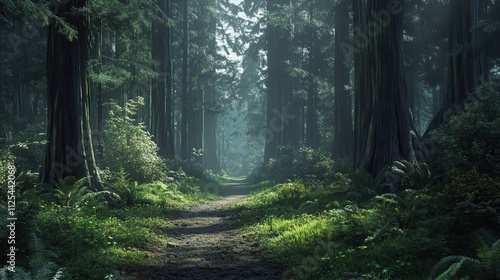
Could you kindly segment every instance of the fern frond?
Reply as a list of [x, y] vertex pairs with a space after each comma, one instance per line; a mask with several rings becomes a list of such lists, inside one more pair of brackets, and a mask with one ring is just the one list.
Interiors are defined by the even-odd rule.
[[89, 178], [88, 177], [84, 177], [80, 179], [75, 182], [74, 183], [75, 188], [78, 188], [79, 189], [85, 186], [85, 185], [89, 180]]
[[28, 246], [31, 251], [30, 257], [29, 260], [29, 264], [31, 271], [40, 271], [49, 260], [48, 256], [46, 254], [44, 245], [41, 239], [33, 232], [31, 232], [30, 241], [29, 239]]
[[8, 236], [9, 232], [9, 230], [7, 226], [8, 224], [7, 220], [8, 222], [7, 208], [0, 208], [0, 238], [4, 238]]
[[459, 262], [455, 263], [454, 263], [444, 272], [439, 275], [436, 279], [437, 280], [445, 280], [454, 279], [461, 268], [462, 265], [464, 261], [464, 259], [461, 259]]
[[79, 198], [75, 203], [76, 206], [81, 206], [85, 201], [90, 202], [94, 201], [95, 202], [99, 202], [100, 199], [121, 201], [121, 199], [119, 195], [113, 192], [109, 191], [100, 191], [98, 192], [89, 192]]
[[431, 272], [431, 279], [439, 280], [454, 279], [463, 279], [465, 276], [469, 279], [482, 279], [482, 275], [483, 269], [481, 263], [476, 259], [468, 257], [462, 256], [448, 256], [440, 260], [433, 268]]
[[46, 262], [40, 270], [36, 271], [35, 278], [33, 279], [40, 280], [49, 280], [53, 279], [53, 276], [60, 270], [57, 264], [56, 264], [52, 262]]
[[14, 276], [10, 279], [17, 280], [32, 280], [32, 277], [30, 273], [19, 267], [16, 267], [15, 272], [13, 275]]
[[59, 268], [52, 278], [52, 280], [59, 280], [63, 279], [65, 270], [65, 268]]

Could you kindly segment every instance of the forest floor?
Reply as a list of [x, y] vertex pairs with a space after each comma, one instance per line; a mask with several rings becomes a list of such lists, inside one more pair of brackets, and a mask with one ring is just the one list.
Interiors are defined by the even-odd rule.
[[263, 256], [257, 244], [242, 238], [239, 235], [241, 225], [238, 212], [233, 206], [251, 192], [251, 186], [240, 180], [228, 180], [227, 185], [221, 191], [221, 199], [194, 206], [186, 210], [175, 213], [171, 219], [173, 226], [167, 230], [167, 236], [174, 239], [165, 246], [155, 249], [150, 259], [150, 264], [134, 273], [139, 279], [258, 279], [268, 280], [273, 279], [283, 279], [282, 267]]

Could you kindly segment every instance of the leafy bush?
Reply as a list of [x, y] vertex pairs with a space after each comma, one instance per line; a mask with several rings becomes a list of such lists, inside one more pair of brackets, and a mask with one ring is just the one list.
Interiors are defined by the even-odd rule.
[[130, 100], [124, 109], [115, 103], [110, 103], [111, 108], [110, 113], [111, 117], [106, 123], [103, 135], [104, 141], [104, 152], [103, 165], [112, 171], [117, 172], [122, 168], [130, 175], [132, 180], [142, 183], [165, 179], [166, 177], [166, 168], [164, 163], [157, 153], [158, 149], [157, 145], [153, 142], [152, 137], [146, 130], [144, 126], [135, 124], [134, 116], [136, 115], [138, 106], [143, 105], [143, 100], [139, 98], [136, 100]]
[[279, 156], [270, 160], [267, 166], [262, 166], [252, 173], [255, 173], [249, 177], [250, 179], [255, 182], [266, 180], [273, 180], [277, 183], [285, 182], [288, 180], [292, 180], [297, 179], [314, 181], [315, 180], [333, 180], [336, 176], [335, 163], [324, 155], [310, 148], [304, 147], [297, 149], [290, 147], [281, 147], [279, 151]]
[[[178, 178], [187, 176], [194, 177], [198, 179], [202, 179], [205, 178], [205, 170], [203, 166], [193, 161], [188, 160], [168, 159], [164, 161], [170, 170], [174, 171], [173, 175]], [[176, 174], [175, 172], [180, 172]]]
[[458, 115], [451, 118], [449, 122], [432, 132], [432, 136], [440, 145], [443, 152], [443, 161], [444, 169], [450, 174], [454, 174], [470, 170], [475, 167], [481, 172], [493, 176], [500, 176], [500, 164], [498, 156], [500, 152], [500, 91], [492, 85], [484, 85], [475, 92], [473, 100], [466, 105], [464, 111]]
[[465, 172], [454, 174], [451, 179], [451, 181], [443, 186], [441, 195], [438, 195], [439, 202], [441, 207], [453, 207], [459, 203], [467, 201], [475, 203], [492, 200], [496, 198], [500, 198], [500, 183], [497, 178], [493, 178], [485, 174], [479, 173], [476, 168]]
[[6, 143], [7, 146], [12, 154], [16, 159], [16, 165], [20, 170], [25, 171], [30, 170], [34, 172], [38, 172], [43, 161], [46, 141], [46, 125], [42, 122], [38, 123], [30, 124], [23, 130], [13, 135]]

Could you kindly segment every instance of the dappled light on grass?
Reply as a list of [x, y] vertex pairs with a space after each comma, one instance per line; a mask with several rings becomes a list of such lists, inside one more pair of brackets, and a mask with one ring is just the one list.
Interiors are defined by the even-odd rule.
[[[428, 212], [443, 206], [448, 196], [432, 196], [429, 190], [410, 190], [396, 194], [366, 195], [362, 188], [345, 185], [337, 186], [333, 183], [328, 185], [313, 184], [296, 181], [262, 188], [238, 205], [242, 210], [242, 217], [246, 225], [243, 236], [256, 241], [264, 248], [269, 255], [288, 264], [290, 276], [300, 279], [349, 279], [363, 277], [358, 279], [425, 279], [443, 254], [455, 249], [459, 241], [451, 239], [449, 230], [452, 225], [460, 220], [460, 215], [455, 217], [452, 211], [444, 209], [439, 216]], [[471, 232], [486, 224], [478, 221], [474, 224], [469, 224]], [[493, 216], [488, 215], [486, 219], [492, 220]]]

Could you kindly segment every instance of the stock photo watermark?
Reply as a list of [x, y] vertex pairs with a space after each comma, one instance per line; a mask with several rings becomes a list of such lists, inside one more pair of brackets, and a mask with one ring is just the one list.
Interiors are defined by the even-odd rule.
[[7, 257], [7, 270], [11, 272], [15, 272], [16, 262], [16, 224], [17, 220], [16, 209], [16, 177], [15, 175], [16, 171], [16, 167], [12, 164], [8, 165], [7, 182], [7, 220], [8, 236], [7, 243], [10, 245], [8, 250]]

